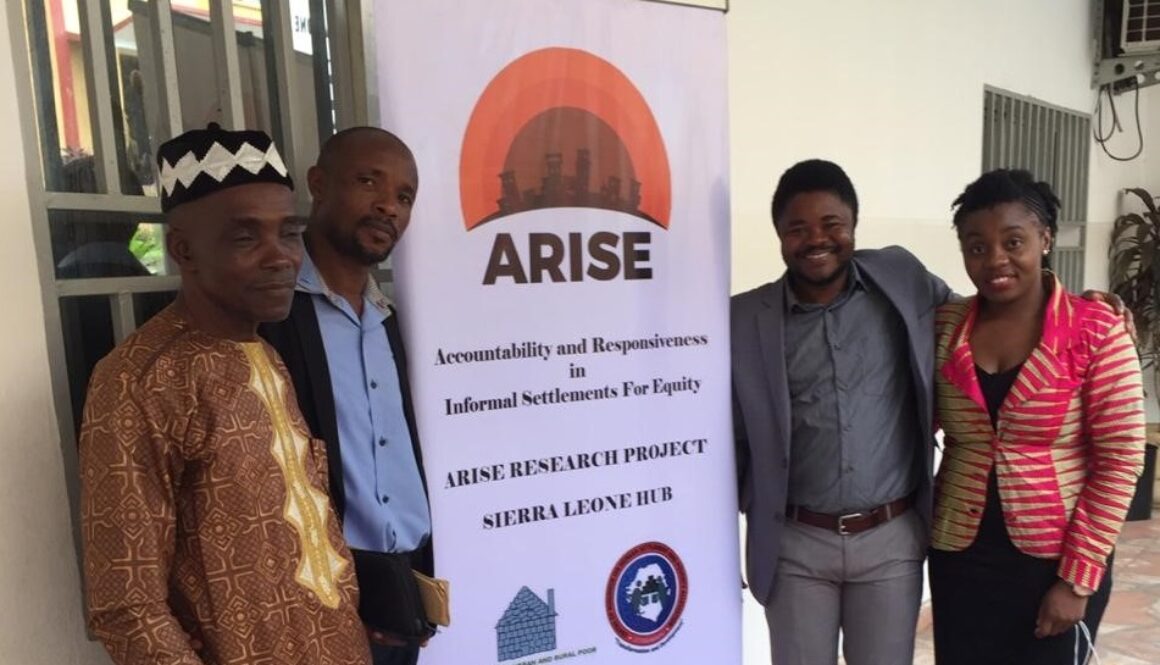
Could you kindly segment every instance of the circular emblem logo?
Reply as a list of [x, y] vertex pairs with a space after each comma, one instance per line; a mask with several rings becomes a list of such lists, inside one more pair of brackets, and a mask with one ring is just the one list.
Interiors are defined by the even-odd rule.
[[609, 577], [605, 595], [606, 611], [612, 629], [625, 646], [638, 648], [649, 647], [664, 642], [679, 625], [688, 596], [687, 574], [681, 560], [671, 548], [659, 542], [647, 542], [632, 548], [618, 560]]

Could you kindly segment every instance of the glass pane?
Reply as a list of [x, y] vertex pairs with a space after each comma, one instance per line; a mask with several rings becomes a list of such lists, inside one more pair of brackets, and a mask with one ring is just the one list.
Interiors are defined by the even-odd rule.
[[289, 5], [291, 13], [293, 36], [293, 45], [296, 52], [308, 55], [313, 54], [313, 36], [311, 30], [311, 6], [312, 0], [290, 0]]
[[[293, 101], [292, 112], [298, 114], [298, 120], [295, 126], [297, 130], [292, 138], [298, 162], [292, 166], [296, 182], [305, 183], [305, 171], [315, 162], [320, 146], [319, 138], [324, 130], [328, 135], [333, 132], [333, 116], [326, 118], [325, 129], [320, 128], [318, 112], [319, 100], [317, 86], [327, 86], [320, 89], [326, 107], [330, 110], [329, 69], [325, 50], [320, 53], [304, 52], [294, 48], [292, 69], [295, 80], [296, 97]], [[305, 22], [308, 26], [325, 28], [324, 17], [314, 25], [309, 5], [301, 8], [299, 24]], [[306, 41], [301, 36], [295, 39], [295, 45]]]
[[30, 48], [46, 183], [48, 191], [96, 191], [75, 189], [85, 184], [65, 180], [62, 172], [64, 165], [75, 160], [93, 155], [94, 144], [89, 112], [88, 83], [85, 73], [81, 23], [76, 0], [30, 0], [26, 4], [29, 27]]
[[114, 347], [112, 313], [109, 296], [83, 296], [79, 297], [65, 297], [60, 299], [60, 312], [74, 422], [78, 432], [83, 411], [84, 397], [88, 382], [96, 363]]
[[[60, 299], [60, 309], [70, 393], [75, 429], [79, 431], [87, 386], [96, 363], [115, 347], [111, 296], [105, 295], [91, 296], [65, 297]], [[174, 300], [175, 292], [161, 292], [134, 294], [134, 313], [138, 327]]]
[[177, 291], [158, 291], [160, 292], [142, 293], [134, 294], [134, 308], [136, 325], [139, 327], [175, 300]]
[[165, 248], [165, 225], [154, 223], [140, 223], [129, 243], [129, 251], [151, 275], [167, 275], [171, 274]]
[[263, 35], [262, 13], [260, 3], [256, 1], [247, 3], [245, 12], [235, 2], [235, 25], [238, 35], [238, 56], [245, 122], [246, 128], [259, 129], [268, 133], [272, 132], [272, 109], [270, 101], [270, 88], [267, 77]]
[[122, 190], [124, 194], [158, 196], [158, 190], [154, 175], [155, 139], [159, 113], [157, 98], [156, 62], [152, 60], [149, 5], [138, 0], [112, 0], [110, 14], [111, 24], [110, 28], [115, 50], [116, 72], [111, 72], [111, 84], [113, 89], [115, 122], [120, 122], [118, 139], [122, 169], [128, 177], [123, 176]]
[[[319, 41], [325, 42], [326, 33], [324, 3], [319, 0], [291, 0], [288, 4], [292, 34], [289, 69], [293, 80], [294, 95], [290, 111], [295, 117], [293, 136], [283, 136], [271, 130], [271, 134], [280, 142], [292, 141], [296, 162], [289, 165], [296, 182], [305, 182], [305, 173], [316, 158], [320, 145], [319, 136], [333, 134], [333, 108], [327, 48], [315, 48]], [[266, 65], [263, 74], [268, 79], [274, 79], [277, 75], [273, 65], [279, 60], [272, 41], [266, 40], [262, 57]], [[320, 103], [326, 111], [320, 124], [318, 111]], [[266, 5], [279, 0], [263, 0], [262, 4]], [[273, 109], [277, 108], [275, 99]]]
[[55, 271], [57, 279], [82, 279], [107, 277], [162, 276], [177, 273], [166, 259], [164, 247], [164, 226], [155, 218], [129, 213], [51, 210], [49, 216]]
[[[222, 122], [223, 106], [218, 91], [208, 0], [173, 0], [173, 28], [183, 122], [185, 130], [202, 128], [211, 122]], [[247, 128], [271, 131], [269, 92], [265, 74], [265, 57], [263, 49], [263, 14], [259, 0], [237, 0], [233, 3], [244, 123]]]

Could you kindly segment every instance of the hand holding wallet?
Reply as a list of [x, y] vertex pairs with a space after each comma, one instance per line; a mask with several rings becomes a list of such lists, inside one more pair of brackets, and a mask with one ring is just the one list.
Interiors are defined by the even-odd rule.
[[437, 625], [445, 627], [450, 626], [450, 616], [449, 581], [430, 577], [418, 571], [413, 571], [426, 616], [428, 621]]
[[362, 620], [370, 629], [380, 631], [414, 643], [423, 642], [435, 633], [435, 625], [428, 619], [416, 574], [412, 571], [410, 554], [404, 553], [383, 553], [351, 548], [351, 553], [354, 561], [359, 590], [359, 605], [358, 612]]

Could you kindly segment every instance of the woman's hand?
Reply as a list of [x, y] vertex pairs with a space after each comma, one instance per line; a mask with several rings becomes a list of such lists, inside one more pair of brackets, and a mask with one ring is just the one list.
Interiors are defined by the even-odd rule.
[[1070, 629], [1083, 619], [1087, 604], [1088, 598], [1076, 594], [1069, 583], [1063, 580], [1057, 580], [1048, 591], [1041, 602], [1035, 629], [1035, 637], [1040, 639], [1060, 634]]

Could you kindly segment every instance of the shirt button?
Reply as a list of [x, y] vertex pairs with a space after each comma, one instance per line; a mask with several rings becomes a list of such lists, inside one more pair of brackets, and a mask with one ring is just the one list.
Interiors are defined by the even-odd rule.
[[386, 438], [384, 437], [380, 437], [378, 441], [378, 445], [381, 446], [386, 446], [387, 442]]
[[383, 496], [382, 497], [382, 503], [387, 504], [385, 503], [389, 503], [390, 497], [385, 495]]
[[371, 390], [372, 389], [377, 389], [377, 381], [372, 380], [370, 383]]

